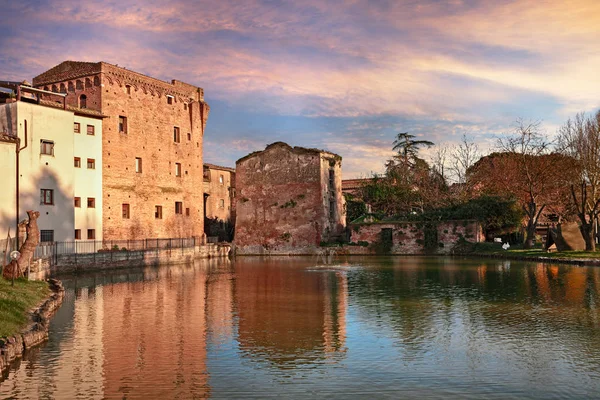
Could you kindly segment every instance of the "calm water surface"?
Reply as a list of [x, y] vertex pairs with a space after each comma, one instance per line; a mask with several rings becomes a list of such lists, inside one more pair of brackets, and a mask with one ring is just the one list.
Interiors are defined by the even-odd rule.
[[15, 366], [0, 385], [0, 398], [126, 399], [311, 397], [326, 398], [503, 398], [600, 398], [600, 268], [467, 259], [398, 257], [333, 259], [301, 258], [242, 259], [199, 262], [193, 265], [152, 268], [62, 278], [67, 289], [65, 301], [50, 325], [50, 340]]

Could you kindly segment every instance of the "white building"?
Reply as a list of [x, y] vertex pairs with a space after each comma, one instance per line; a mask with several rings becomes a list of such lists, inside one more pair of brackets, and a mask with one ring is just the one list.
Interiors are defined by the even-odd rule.
[[15, 137], [20, 138], [19, 169], [19, 201], [18, 220], [25, 220], [27, 209], [40, 211], [38, 224], [42, 241], [70, 241], [76, 239], [101, 239], [102, 224], [102, 115], [94, 111], [64, 106], [60, 96], [55, 96], [60, 102], [38, 100], [39, 90], [11, 82], [0, 82], [0, 87], [13, 90], [13, 94], [0, 93], [0, 170], [2, 174], [0, 194], [0, 239], [5, 239], [10, 227], [11, 237], [15, 236], [17, 194]]

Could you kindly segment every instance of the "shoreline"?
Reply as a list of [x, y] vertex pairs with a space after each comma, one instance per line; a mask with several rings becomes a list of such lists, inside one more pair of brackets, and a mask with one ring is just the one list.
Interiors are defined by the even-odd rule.
[[520, 261], [539, 262], [548, 263], [565, 264], [583, 266], [600, 266], [600, 259], [596, 258], [570, 258], [546, 256], [533, 256], [529, 255], [525, 256], [521, 255], [508, 253], [504, 254], [492, 253], [465, 253], [463, 254], [455, 254], [456, 256], [479, 257], [484, 258], [499, 259]]
[[61, 281], [54, 279], [49, 279], [48, 282], [51, 292], [50, 296], [41, 302], [36, 308], [31, 311], [28, 325], [18, 333], [8, 337], [0, 338], [0, 383], [5, 377], [4, 375], [8, 373], [13, 362], [17, 359], [23, 357], [24, 353], [34, 347], [39, 345], [48, 340], [48, 332], [50, 319], [61, 305], [64, 298], [64, 289]]

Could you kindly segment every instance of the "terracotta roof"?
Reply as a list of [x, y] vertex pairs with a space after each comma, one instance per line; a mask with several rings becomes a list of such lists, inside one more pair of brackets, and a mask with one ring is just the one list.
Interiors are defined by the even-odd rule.
[[202, 164], [206, 167], [207, 167], [210, 169], [222, 170], [231, 172], [235, 173], [235, 169], [230, 167], [219, 166], [214, 164], [206, 163]]
[[[89, 109], [84, 109], [68, 105], [67, 104], [66, 111], [73, 112], [78, 115], [81, 115], [98, 118], [106, 118], [107, 116], [103, 114], [98, 111]], [[49, 100], [40, 100], [40, 105], [61, 109], [63, 109], [62, 101], [58, 102]]]
[[361, 187], [367, 183], [372, 179], [370, 178], [363, 178], [359, 179], [352, 179], [342, 180], [342, 190], [347, 189], [357, 189]]

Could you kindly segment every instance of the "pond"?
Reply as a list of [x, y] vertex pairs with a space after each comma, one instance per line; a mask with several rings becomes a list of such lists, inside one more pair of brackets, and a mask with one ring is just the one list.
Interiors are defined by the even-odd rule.
[[424, 257], [385, 257], [324, 259], [313, 257], [241, 258], [234, 260], [200, 260], [192, 265], [168, 266], [61, 277], [67, 290], [64, 303], [51, 322], [49, 341], [15, 365], [0, 386], [0, 398], [138, 399], [199, 398], [413, 398], [417, 399], [480, 398], [592, 398], [600, 394], [600, 268], [472, 259]]

